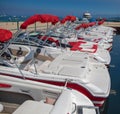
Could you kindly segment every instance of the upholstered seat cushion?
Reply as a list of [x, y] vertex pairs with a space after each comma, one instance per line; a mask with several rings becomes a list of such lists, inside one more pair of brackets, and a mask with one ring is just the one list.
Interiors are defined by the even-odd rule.
[[18, 109], [12, 114], [49, 114], [53, 107], [53, 105], [44, 103], [44, 102], [35, 101], [29, 100], [25, 101], [22, 105], [21, 104], [19, 108], [18, 106]]

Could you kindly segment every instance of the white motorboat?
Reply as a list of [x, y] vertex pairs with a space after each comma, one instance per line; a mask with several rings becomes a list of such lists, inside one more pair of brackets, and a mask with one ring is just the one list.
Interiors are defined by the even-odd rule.
[[73, 40], [71, 41], [77, 41], [79, 39], [83, 39], [85, 40], [94, 42], [103, 47], [104, 47], [104, 49], [110, 50], [112, 47], [111, 43], [113, 42], [113, 31], [112, 27], [111, 29], [105, 29], [105, 27], [102, 31], [102, 27], [98, 27], [102, 25], [97, 26], [99, 25], [95, 25], [95, 26], [96, 27], [91, 27], [92, 24], [92, 26], [95, 24], [93, 23], [83, 23], [85, 24], [81, 24], [78, 26], [69, 26], [69, 29], [65, 27], [60, 27], [60, 28], [58, 27], [56, 31], [58, 33], [52, 33], [53, 36], [55, 36], [59, 37], [59, 35], [66, 37], [69, 41]]
[[[102, 105], [107, 97], [109, 96], [110, 88], [111, 84], [110, 83], [110, 76], [108, 70], [104, 64], [98, 62], [94, 59], [89, 57], [87, 53], [81, 53], [76, 51], [74, 52], [66, 52], [61, 54], [57, 57], [54, 60], [45, 56], [35, 53], [34, 54], [34, 50], [30, 50], [27, 46], [22, 46], [24, 47], [21, 47], [23, 51], [23, 55], [17, 56], [17, 50], [16, 52], [17, 47], [13, 50], [9, 48], [1, 57], [0, 62], [0, 74], [6, 76], [21, 78], [37, 81], [51, 84], [60, 86], [64, 86], [65, 85], [70, 88], [74, 89], [83, 93], [88, 97], [97, 105]], [[6, 53], [9, 51], [11, 53]], [[10, 54], [15, 54], [13, 55]]]
[[89, 39], [93, 41], [96, 39], [100, 39], [105, 43], [112, 43], [113, 41], [113, 35], [112, 37], [108, 37], [104, 35], [94, 32], [86, 31], [82, 32], [77, 36], [82, 37], [86, 39]]
[[[64, 52], [74, 51], [78, 51], [87, 53], [98, 61], [103, 63], [107, 65], [109, 65], [111, 61], [111, 59], [109, 51], [104, 49], [102, 46], [98, 46], [98, 44], [96, 43], [82, 40], [74, 41], [76, 40], [71, 41], [67, 38], [62, 39], [62, 42], [59, 38], [51, 37], [43, 36], [45, 37], [39, 36], [40, 35], [36, 33], [36, 32], [29, 33], [28, 32], [26, 36], [26, 33], [24, 33], [21, 35], [17, 37], [15, 42], [12, 43], [20, 45], [26, 45], [31, 46], [31, 48], [35, 50], [35, 51], [39, 49], [40, 53], [41, 54], [52, 57], [53, 58], [57, 57], [60, 54]], [[12, 48], [14, 48], [14, 45], [11, 45]], [[35, 34], [34, 36], [33, 38], [33, 34]]]
[[[59, 86], [65, 86], [69, 88], [74, 89], [80, 92], [81, 92], [92, 100], [95, 105], [97, 105], [101, 106], [109, 95], [111, 83], [110, 85], [110, 78], [108, 70], [104, 64], [98, 62], [94, 59], [88, 56], [88, 53], [81, 53], [77, 51], [75, 52], [67, 52], [63, 53], [54, 59], [54, 60], [45, 56], [41, 56], [40, 54], [36, 53], [28, 46], [23, 46], [19, 48], [19, 46], [13, 49], [7, 46], [15, 39], [13, 38], [7, 43], [5, 43], [5, 47], [3, 46], [0, 51], [1, 58], [0, 59], [0, 73], [1, 75], [13, 77], [20, 78], [42, 82]], [[23, 51], [23, 53], [21, 53], [21, 48]], [[18, 52], [20, 53], [22, 54], [18, 54]], [[26, 27], [26, 25], [23, 26]]]
[[1, 114], [5, 113], [10, 114], [38, 114], [36, 113], [43, 114], [68, 114], [66, 113], [73, 114], [78, 114], [81, 112], [84, 114], [91, 114], [89, 113], [95, 114], [99, 114], [99, 108], [94, 106], [92, 102], [84, 95], [83, 94], [72, 89], [68, 89], [65, 87], [60, 87], [43, 83], [28, 80], [13, 78], [14, 77], [9, 77], [1, 76], [0, 74], [0, 108]]
[[[85, 40], [86, 40], [98, 43], [98, 45], [102, 46], [103, 47], [105, 48], [103, 49], [111, 50], [112, 46], [112, 44], [108, 42], [112, 42], [113, 41], [113, 37], [112, 39], [110, 34], [110, 38], [109, 36], [108, 38], [109, 34], [108, 36], [109, 31], [107, 30], [104, 32], [107, 34], [101, 33], [102, 32], [97, 32], [97, 35], [96, 33], [97, 29], [94, 33], [94, 31], [92, 31], [93, 27], [91, 30], [87, 31], [82, 31], [82, 33], [80, 29], [80, 32], [75, 30], [76, 25], [75, 24], [71, 24], [71, 22], [75, 21], [75, 17], [71, 17], [69, 16], [64, 18], [62, 21], [65, 22], [67, 21], [66, 26], [63, 26], [63, 23], [60, 27], [58, 22], [60, 21], [58, 17], [56, 20], [56, 17], [54, 18], [48, 15], [47, 14], [47, 19], [45, 18], [46, 16], [42, 15], [38, 16], [40, 15], [35, 15], [33, 16], [28, 19], [22, 24], [20, 28], [22, 29], [26, 29], [29, 25], [34, 23], [38, 21], [43, 22], [44, 19], [44, 22], [50, 22], [54, 24], [55, 23], [57, 23], [53, 28], [49, 27], [51, 28], [47, 29], [47, 33], [49, 36], [51, 35], [59, 37], [64, 36], [66, 39], [67, 37], [69, 41], [73, 41], [73, 40], [75, 41], [81, 38]], [[79, 26], [83, 27], [81, 26], [86, 26], [86, 24], [82, 24]], [[96, 28], [100, 28], [99, 26], [95, 26]], [[45, 19], [42, 18], [44, 17]], [[88, 23], [87, 26], [88, 28]], [[86, 33], [86, 32], [87, 32], [87, 36]], [[110, 30], [112, 30], [111, 28]], [[91, 33], [89, 32], [91, 31]], [[107, 35], [107, 36], [105, 36], [105, 35]], [[51, 33], [49, 34], [48, 33]]]

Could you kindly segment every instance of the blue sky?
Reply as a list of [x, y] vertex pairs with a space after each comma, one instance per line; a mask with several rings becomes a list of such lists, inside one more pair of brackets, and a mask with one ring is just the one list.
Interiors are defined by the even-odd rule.
[[120, 0], [0, 0], [0, 14], [4, 12], [8, 14], [9, 15], [26, 15], [41, 14], [45, 14], [43, 13], [49, 14], [53, 14], [59, 16], [71, 15], [80, 16], [85, 12], [87, 11], [89, 12], [93, 15], [120, 15]]

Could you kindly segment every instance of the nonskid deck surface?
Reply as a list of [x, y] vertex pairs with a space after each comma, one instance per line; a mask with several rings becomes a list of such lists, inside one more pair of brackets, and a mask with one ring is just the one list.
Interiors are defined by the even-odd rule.
[[[79, 53], [69, 53], [65, 55], [63, 54], [58, 57], [54, 59], [48, 58], [49, 57], [44, 57], [44, 60], [43, 58], [42, 60], [40, 55], [33, 59], [35, 60], [31, 61], [32, 62], [28, 64], [30, 64], [28, 69], [27, 66], [29, 65], [26, 65], [25, 69], [30, 70], [32, 70], [32, 67], [33, 69], [34, 70], [33, 66], [34, 68], [34, 62], [36, 67], [36, 68], [38, 72], [42, 72], [41, 71], [44, 73], [51, 73], [55, 74], [64, 75], [63, 72], [67, 72], [67, 71], [71, 69], [73, 73], [73, 75], [77, 76], [79, 72], [79, 75], [80, 73], [81, 75], [80, 71], [81, 73], [85, 67], [86, 67], [88, 59], [88, 56], [85, 54], [81, 54], [81, 57]], [[73, 71], [77, 71], [78, 73], [75, 75], [74, 73], [76, 73]], [[65, 73], [67, 76], [68, 72], [67, 74]], [[80, 70], [81, 68], [81, 71]]]

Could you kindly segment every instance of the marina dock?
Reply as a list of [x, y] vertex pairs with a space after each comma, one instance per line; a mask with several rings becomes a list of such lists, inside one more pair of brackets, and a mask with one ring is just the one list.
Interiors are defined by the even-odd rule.
[[[14, 34], [16, 31], [17, 30], [18, 30], [20, 26], [23, 22], [17, 22], [19, 23], [15, 22], [0, 22], [0, 27], [6, 29], [11, 30]], [[116, 33], [119, 34], [120, 34], [120, 22], [104, 22], [104, 24], [102, 25], [112, 27], [116, 29], [117, 30]], [[43, 23], [38, 23], [37, 21], [36, 27], [42, 29], [47, 27], [47, 25]], [[35, 25], [30, 25], [29, 29], [34, 29], [35, 27]]]
[[119, 34], [120, 34], [120, 22], [106, 22], [102, 25], [112, 27], [116, 29], [117, 30], [116, 33]]

